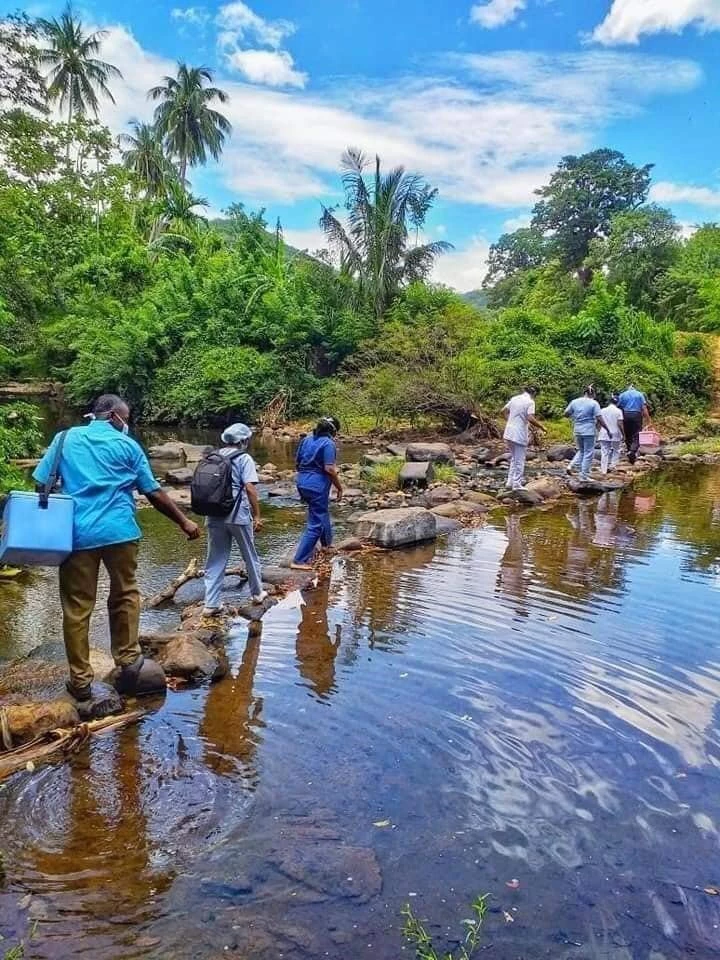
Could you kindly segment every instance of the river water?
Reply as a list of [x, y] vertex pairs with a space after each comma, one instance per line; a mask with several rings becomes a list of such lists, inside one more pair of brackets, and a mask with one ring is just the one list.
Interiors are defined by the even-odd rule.
[[[69, 762], [18, 775], [0, 791], [4, 882], [0, 887], [0, 929], [9, 947], [23, 937], [27, 958], [366, 958], [393, 960], [413, 954], [402, 941], [400, 911], [407, 902], [426, 922], [439, 950], [456, 947], [470, 900], [480, 893], [491, 894], [484, 941], [492, 957], [639, 960], [720, 956], [720, 897], [702, 891], [720, 884], [720, 648], [720, 473], [710, 468], [681, 469], [657, 476], [633, 491], [520, 516], [502, 517], [419, 549], [340, 560], [304, 607], [270, 610], [258, 635], [239, 623], [228, 646], [232, 673], [212, 687], [173, 693], [138, 725], [96, 741]], [[57, 651], [58, 613], [51, 571], [0, 593], [5, 657], [40, 644]], [[165, 520], [145, 510], [141, 576], [146, 593], [176, 573], [203, 545], [183, 544]], [[278, 558], [294, 540], [303, 518], [296, 507], [273, 507], [259, 544], [264, 555]], [[100, 614], [93, 635], [105, 637]], [[177, 614], [150, 617], [148, 627]]]

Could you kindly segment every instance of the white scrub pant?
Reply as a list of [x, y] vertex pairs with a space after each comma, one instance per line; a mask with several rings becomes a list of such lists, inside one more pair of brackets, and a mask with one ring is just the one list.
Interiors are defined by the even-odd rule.
[[221, 606], [221, 592], [226, 569], [230, 554], [233, 540], [237, 543], [245, 564], [250, 590], [253, 596], [259, 595], [263, 589], [260, 561], [254, 543], [253, 524], [228, 524], [223, 518], [209, 518], [207, 526], [208, 538], [208, 549], [205, 572], [205, 608], [216, 609]]
[[617, 465], [620, 459], [622, 442], [621, 440], [600, 440], [601, 458], [601, 472], [605, 474], [614, 469]]
[[521, 486], [524, 476], [525, 466], [527, 451], [527, 444], [521, 444], [509, 440], [505, 440], [510, 454], [510, 458], [507, 481], [506, 485], [508, 489], [515, 489]]

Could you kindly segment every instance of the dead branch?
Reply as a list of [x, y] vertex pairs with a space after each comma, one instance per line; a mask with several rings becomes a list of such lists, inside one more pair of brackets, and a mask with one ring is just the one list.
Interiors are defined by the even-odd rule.
[[120, 729], [137, 721], [146, 713], [141, 708], [120, 715], [87, 722], [68, 729], [55, 729], [28, 743], [0, 755], [0, 782], [22, 769], [28, 768], [28, 764], [32, 764], [31, 769], [37, 763], [46, 761], [58, 754], [65, 756], [78, 751], [86, 743], [90, 736], [95, 735], [110, 729]]
[[[171, 600], [182, 586], [190, 581], [202, 578], [205, 572], [200, 566], [197, 559], [193, 558], [189, 563], [185, 571], [172, 581], [159, 592], [143, 601], [143, 608], [148, 609], [154, 609]], [[246, 578], [246, 572], [243, 564], [226, 569], [226, 575]]]

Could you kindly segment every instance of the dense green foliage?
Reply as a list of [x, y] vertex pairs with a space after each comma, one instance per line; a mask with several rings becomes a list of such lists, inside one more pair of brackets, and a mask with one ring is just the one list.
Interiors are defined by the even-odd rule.
[[37, 424], [37, 411], [33, 405], [25, 403], [15, 403], [11, 404], [0, 404], [0, 494], [27, 486], [27, 481], [24, 474], [8, 462], [12, 459], [33, 457], [40, 451], [42, 444], [42, 437]]
[[[0, 74], [0, 378], [44, 377], [63, 381], [70, 399], [82, 405], [109, 389], [125, 394], [147, 418], [170, 419], [254, 418], [278, 393], [286, 395], [290, 414], [303, 415], [333, 408], [349, 421], [440, 420], [462, 428], [483, 411], [494, 413], [522, 383], [532, 379], [541, 387], [541, 412], [556, 415], [587, 380], [608, 391], [633, 378], [662, 409], [699, 410], [711, 392], [704, 338], [679, 331], [720, 331], [720, 226], [706, 225], [685, 241], [669, 211], [647, 203], [651, 166], [636, 167], [610, 149], [565, 159], [540, 193], [530, 226], [501, 238], [491, 251], [486, 289], [468, 301], [427, 282], [434, 260], [447, 245], [422, 243], [422, 229], [437, 192], [419, 176], [398, 168], [385, 173], [378, 158], [369, 174], [362, 154], [349, 150], [344, 163], [345, 212], [325, 210], [321, 219], [331, 252], [310, 257], [285, 245], [280, 226], [269, 232], [263, 216], [235, 203], [217, 226], [203, 218], [204, 199], [192, 195], [184, 173], [220, 153], [230, 125], [214, 108], [226, 99], [207, 69], [179, 64], [177, 77], [166, 77], [152, 92], [158, 104], [154, 125], [136, 124], [118, 143], [92, 115], [101, 95], [112, 96], [113, 67], [99, 59], [102, 35], [88, 34], [69, 12], [56, 22], [5, 20], [0, 31], [0, 47], [14, 68]], [[48, 93], [64, 103], [66, 119], [59, 123], [32, 107], [45, 106]], [[47, 92], [38, 66], [44, 62], [54, 64]]]

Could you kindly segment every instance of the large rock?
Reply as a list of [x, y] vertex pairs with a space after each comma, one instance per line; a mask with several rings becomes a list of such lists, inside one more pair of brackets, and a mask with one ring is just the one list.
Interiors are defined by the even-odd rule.
[[[45, 702], [34, 702], [6, 707], [6, 719], [13, 745], [17, 746], [30, 741], [53, 729], [73, 727], [80, 722], [79, 714], [73, 703], [62, 698]], [[0, 750], [2, 745], [0, 740]]]
[[525, 488], [528, 491], [538, 494], [544, 500], [548, 500], [557, 498], [563, 493], [564, 489], [562, 482], [558, 478], [552, 477], [544, 477], [528, 482]]
[[180, 467], [166, 472], [166, 481], [171, 484], [180, 486], [190, 484], [194, 474], [194, 470], [189, 467]]
[[570, 444], [554, 444], [549, 447], [546, 452], [547, 459], [552, 462], [556, 462], [572, 460], [576, 453], [576, 448]]
[[423, 508], [412, 508], [404, 508], [373, 511], [362, 515], [356, 523], [355, 532], [358, 537], [372, 542], [384, 547], [397, 547], [435, 539], [437, 531], [436, 518], [431, 512]]
[[185, 462], [186, 457], [183, 444], [173, 441], [167, 441], [167, 442], [149, 447], [148, 451], [148, 455], [151, 459], [158, 460], [172, 460]]
[[394, 443], [386, 445], [385, 450], [395, 458], [406, 459], [407, 444]]
[[509, 491], [505, 498], [523, 505], [532, 506], [540, 505], [543, 501], [543, 497], [539, 493], [522, 487], [521, 489]]
[[288, 484], [276, 484], [268, 489], [267, 492], [268, 497], [288, 499], [298, 499], [298, 494], [295, 486]]
[[169, 676], [181, 678], [197, 683], [209, 680], [216, 680], [225, 675], [227, 667], [218, 652], [209, 650], [197, 637], [178, 634], [167, 642], [158, 652], [157, 660]]
[[434, 468], [432, 462], [428, 461], [422, 462], [406, 462], [403, 466], [400, 472], [399, 479], [400, 486], [404, 488], [413, 486], [425, 488], [434, 478]]
[[573, 492], [580, 496], [593, 496], [600, 495], [604, 493], [623, 488], [624, 484], [612, 482], [604, 482], [592, 479], [584, 481], [576, 479], [568, 480], [568, 488]]
[[493, 506], [497, 506], [497, 499], [490, 494], [480, 491], [475, 491], [471, 490], [465, 492], [463, 496], [464, 500], [469, 501], [476, 504], [485, 505], [489, 508]]
[[84, 701], [73, 701], [68, 693], [67, 696], [79, 714], [80, 719], [84, 721], [102, 718], [123, 712], [123, 704], [119, 694], [109, 683], [94, 681], [91, 686], [91, 699]]
[[445, 518], [456, 519], [466, 516], [480, 515], [488, 512], [488, 507], [483, 505], [466, 500], [455, 500], [455, 501], [439, 505], [430, 509], [434, 515]]
[[190, 463], [196, 463], [203, 459], [203, 458], [215, 448], [209, 445], [198, 445], [183, 443], [182, 446], [184, 453], [185, 460]]
[[445, 443], [412, 443], [407, 446], [405, 454], [407, 461], [416, 462], [420, 462], [427, 461], [454, 464], [454, 458], [453, 453], [449, 445]]

